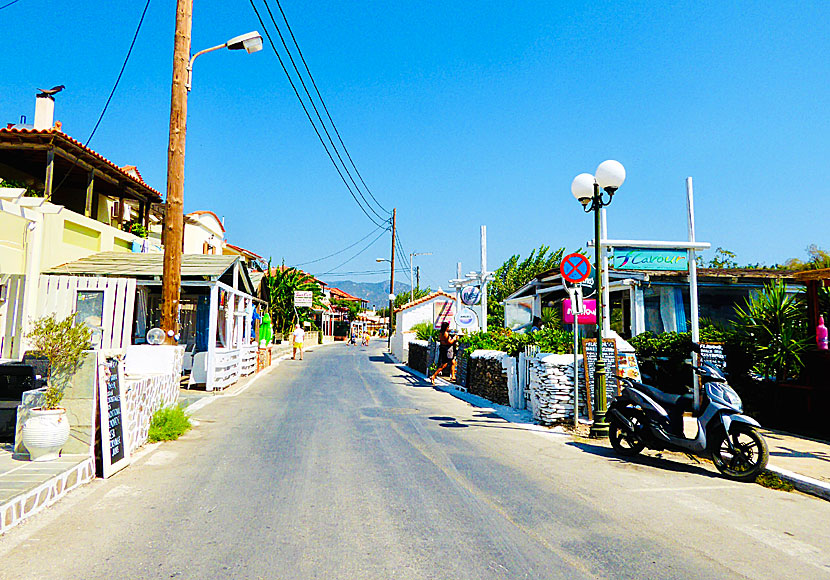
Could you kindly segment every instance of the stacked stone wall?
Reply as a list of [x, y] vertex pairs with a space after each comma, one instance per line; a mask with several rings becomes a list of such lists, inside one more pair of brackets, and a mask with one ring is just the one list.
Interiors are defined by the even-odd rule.
[[428, 374], [429, 360], [429, 347], [427, 341], [414, 340], [409, 343], [407, 366], [424, 374]]
[[507, 373], [503, 365], [503, 359], [507, 357], [506, 353], [500, 351], [478, 350], [470, 354], [467, 366], [467, 391], [501, 405], [510, 405], [509, 397]]
[[[534, 419], [545, 426], [568, 420], [573, 420], [574, 408], [573, 355], [546, 354], [541, 353], [529, 360], [530, 364], [527, 392], [528, 406], [532, 411]], [[581, 370], [581, 357], [579, 357], [577, 384], [580, 395], [580, 415], [587, 415], [584, 397], [584, 382]]]

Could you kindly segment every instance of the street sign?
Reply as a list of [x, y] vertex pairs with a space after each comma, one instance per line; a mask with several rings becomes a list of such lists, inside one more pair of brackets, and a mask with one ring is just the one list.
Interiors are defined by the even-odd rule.
[[437, 301], [433, 303], [433, 309], [434, 329], [439, 329], [444, 321], [450, 324], [455, 316], [455, 301]]
[[591, 265], [587, 258], [581, 254], [577, 253], [573, 253], [565, 257], [562, 261], [560, 267], [560, 271], [564, 280], [574, 284], [580, 283], [587, 279], [591, 272]]
[[465, 305], [469, 306], [473, 306], [478, 304], [481, 298], [481, 290], [479, 286], [465, 286], [467, 287], [462, 288], [461, 293], [461, 300]]
[[312, 291], [294, 291], [294, 305], [296, 308], [303, 307], [312, 307], [313, 297]]
[[463, 307], [455, 318], [457, 327], [463, 329], [472, 329], [478, 327], [478, 317], [475, 311], [468, 307]]
[[596, 324], [596, 300], [588, 299], [582, 301], [582, 312], [575, 310], [572, 299], [564, 299], [562, 307], [563, 321], [566, 324], [573, 324], [575, 317], [578, 324]]

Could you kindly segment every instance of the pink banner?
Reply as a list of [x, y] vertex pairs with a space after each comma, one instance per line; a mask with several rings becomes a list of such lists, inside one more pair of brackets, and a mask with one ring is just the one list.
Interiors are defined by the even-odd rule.
[[[587, 313], [578, 315], [578, 324], [596, 324], [597, 320], [596, 315], [596, 299], [587, 299], [583, 301], [583, 307], [586, 312]], [[572, 310], [571, 299], [564, 299], [563, 304], [563, 322], [567, 324], [574, 324], [574, 316]]]

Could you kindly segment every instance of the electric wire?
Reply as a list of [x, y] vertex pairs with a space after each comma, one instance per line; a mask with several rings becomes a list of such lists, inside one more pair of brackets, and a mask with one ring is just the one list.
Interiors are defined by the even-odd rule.
[[280, 0], [275, 0], [281, 14], [303, 65], [329, 121], [349, 161], [360, 181], [363, 185], [369, 195], [383, 212], [389, 214], [392, 213], [380, 203], [371, 191], [365, 182], [355, 164], [332, 118], [306, 61], [281, 5]]
[[21, 0], [12, 0], [12, 1], [2, 6], [0, 6], [0, 10], [7, 8], [16, 3], [20, 1]]
[[[361, 198], [370, 210], [380, 219], [387, 219], [377, 212], [367, 200], [345, 163], [317, 107], [299, 70], [282, 32], [274, 17], [267, 0], [262, 1], [270, 17], [292, 66], [303, 89], [327, 138], [339, 161]], [[328, 121], [332, 122], [330, 116]]]
[[322, 137], [319, 130], [313, 120], [311, 115], [296, 86], [281, 56], [277, 50], [276, 46], [253, 0], [249, 0], [252, 7], [279, 63], [309, 121], [332, 164], [352, 197], [359, 207], [369, 220], [377, 226], [382, 225], [366, 210], [352, 190]]
[[[124, 60], [115, 82], [100, 114], [88, 138], [84, 144], [84, 147], [88, 147], [106, 113], [119, 84], [129, 60], [141, 29], [151, 0], [147, 0]], [[52, 196], [63, 184], [77, 165], [78, 159], [76, 159], [57, 186], [51, 191]]]
[[383, 231], [363, 248], [355, 254], [337, 266], [326, 272], [317, 275], [318, 277], [330, 274], [335, 271], [339, 268], [346, 264], [350, 262], [357, 257], [370, 248], [380, 237], [384, 235], [385, 231]]
[[[381, 227], [383, 227], [383, 224], [371, 231], [361, 239], [354, 243], [333, 253], [323, 257], [308, 261], [295, 264], [294, 263], [294, 267], [315, 263], [322, 261], [337, 255], [344, 252], [360, 243], [366, 239], [374, 233]], [[386, 231], [390, 230], [387, 226]]]

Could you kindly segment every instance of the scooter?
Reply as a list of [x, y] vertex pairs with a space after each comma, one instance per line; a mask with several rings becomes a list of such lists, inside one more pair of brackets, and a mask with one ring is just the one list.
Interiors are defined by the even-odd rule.
[[617, 377], [624, 386], [621, 394], [609, 407], [609, 440], [615, 452], [623, 456], [636, 456], [645, 448], [656, 450], [670, 450], [709, 457], [720, 472], [728, 478], [739, 481], [754, 481], [766, 466], [769, 454], [766, 442], [758, 431], [759, 423], [743, 413], [743, 405], [739, 395], [729, 386], [720, 369], [701, 361], [699, 366], [692, 367], [699, 375], [702, 383], [700, 409], [696, 414], [697, 434], [694, 438], [685, 438], [683, 428], [683, 412], [693, 411], [694, 400], [691, 394], [678, 395], [666, 393], [654, 387], [621, 376]]

